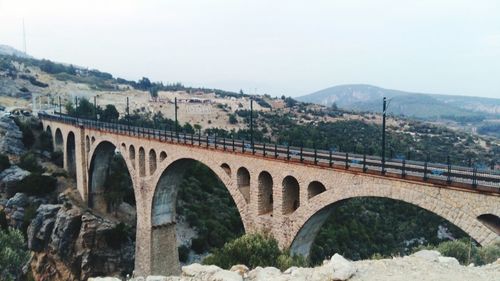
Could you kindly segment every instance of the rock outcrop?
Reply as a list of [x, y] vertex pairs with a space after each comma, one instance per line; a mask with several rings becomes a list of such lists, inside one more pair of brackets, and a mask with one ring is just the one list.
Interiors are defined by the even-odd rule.
[[132, 271], [134, 266], [134, 253], [135, 247], [131, 238], [121, 230], [117, 228], [117, 224], [76, 207], [63, 196], [58, 204], [52, 205], [48, 204], [40, 205], [34, 218], [28, 229], [28, 247], [33, 252], [31, 264], [31, 269], [36, 280], [86, 280], [90, 277], [102, 275], [123, 275]]
[[24, 145], [22, 141], [22, 133], [19, 128], [16, 124], [13, 119], [6, 117], [0, 117], [0, 153], [14, 155], [18, 156], [22, 155], [25, 151]]
[[25, 216], [25, 209], [30, 203], [27, 196], [23, 193], [16, 193], [13, 197], [5, 201], [0, 202], [0, 211], [3, 211], [8, 226], [17, 229], [21, 229], [23, 225]]

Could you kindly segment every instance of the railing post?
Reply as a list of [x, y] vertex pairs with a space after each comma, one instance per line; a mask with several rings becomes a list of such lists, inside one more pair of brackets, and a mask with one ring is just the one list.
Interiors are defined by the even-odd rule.
[[349, 156], [347, 151], [345, 154], [345, 168], [346, 170], [349, 169]]
[[207, 134], [206, 139], [206, 147], [209, 148], [209, 137]]
[[214, 148], [217, 149], [217, 134], [215, 134], [214, 137]]
[[223, 150], [226, 151], [226, 139], [224, 136], [223, 141]]
[[234, 153], [235, 149], [235, 142], [234, 133], [232, 136], [232, 150]]
[[201, 146], [201, 132], [199, 132], [198, 139], [198, 145]]
[[303, 162], [304, 158], [303, 157], [303, 145], [301, 145], [300, 150], [300, 162]]
[[186, 132], [183, 133], [183, 138], [184, 144], [188, 143], [186, 141]]
[[266, 157], [266, 144], [264, 141], [263, 146], [263, 156]]
[[243, 138], [242, 143], [242, 153], [246, 152], [245, 151], [245, 141]]
[[318, 164], [317, 157], [317, 150], [315, 146], [314, 147], [314, 164], [317, 165]]
[[490, 169], [493, 170], [494, 170], [495, 166], [495, 160], [492, 160], [491, 163]]
[[289, 162], [290, 158], [290, 147], [291, 146], [287, 145], [287, 159]]
[[332, 167], [333, 165], [332, 153], [332, 149], [329, 149], [329, 167]]
[[447, 184], [451, 184], [451, 167], [450, 156], [447, 156]]
[[366, 161], [366, 150], [363, 155], [363, 172], [365, 172], [365, 174], [367, 170]]
[[473, 188], [477, 188], [477, 167], [474, 167], [473, 170], [472, 185]]
[[402, 178], [405, 178], [406, 176], [406, 169], [405, 171], [406, 167], [405, 168], [406, 164], [406, 160], [404, 158], [402, 161], [402, 175], [401, 173]]
[[423, 180], [426, 181], [427, 181], [428, 177], [427, 179], [428, 167], [428, 162], [429, 158], [428, 156], [424, 164], [424, 173]]
[[191, 137], [191, 145], [194, 145], [194, 133], [192, 133], [190, 139]]
[[277, 143], [275, 143], [274, 148], [274, 156], [276, 160], [278, 157], [277, 147]]

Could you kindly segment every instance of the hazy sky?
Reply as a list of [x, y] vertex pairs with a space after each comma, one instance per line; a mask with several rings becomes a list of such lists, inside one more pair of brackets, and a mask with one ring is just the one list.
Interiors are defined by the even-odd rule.
[[187, 85], [212, 87], [270, 94], [298, 96], [338, 84], [365, 83], [402, 90], [495, 97], [500, 98], [500, 0], [363, 0], [294, 1], [252, 0], [245, 1], [229, 0], [172, 1], [78, 0], [0, 0], [0, 43], [22, 49], [22, 19], [25, 18], [28, 53], [36, 57], [65, 62], [109, 72], [116, 76], [136, 80], [145, 75], [154, 81], [181, 82]]

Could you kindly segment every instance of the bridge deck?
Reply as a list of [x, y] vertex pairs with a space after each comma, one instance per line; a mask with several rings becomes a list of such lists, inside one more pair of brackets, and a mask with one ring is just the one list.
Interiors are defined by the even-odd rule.
[[294, 164], [314, 166], [320, 168], [339, 170], [355, 173], [362, 173], [393, 178], [430, 183], [440, 186], [458, 188], [473, 191], [500, 194], [500, 170], [494, 170], [424, 162], [394, 159], [387, 160], [383, 163], [381, 157], [336, 152], [332, 151], [287, 146], [265, 143], [256, 143], [252, 144], [243, 140], [221, 138], [206, 135], [178, 133], [170, 131], [125, 125], [59, 115], [39, 114], [40, 118], [95, 130], [124, 135], [144, 138], [181, 145], [194, 146], [231, 153], [240, 153], [248, 156], [289, 162]]

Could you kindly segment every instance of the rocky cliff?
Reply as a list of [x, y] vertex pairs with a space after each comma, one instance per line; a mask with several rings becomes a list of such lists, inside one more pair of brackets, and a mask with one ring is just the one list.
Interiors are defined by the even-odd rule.
[[30, 264], [35, 280], [85, 280], [90, 277], [107, 274], [123, 276], [131, 272], [134, 266], [134, 253], [135, 247], [132, 238], [116, 223], [97, 216], [87, 210], [83, 210], [75, 205], [63, 195], [59, 197], [58, 204], [42, 204], [37, 210], [36, 215], [28, 228], [28, 247], [32, 252], [32, 258]]

